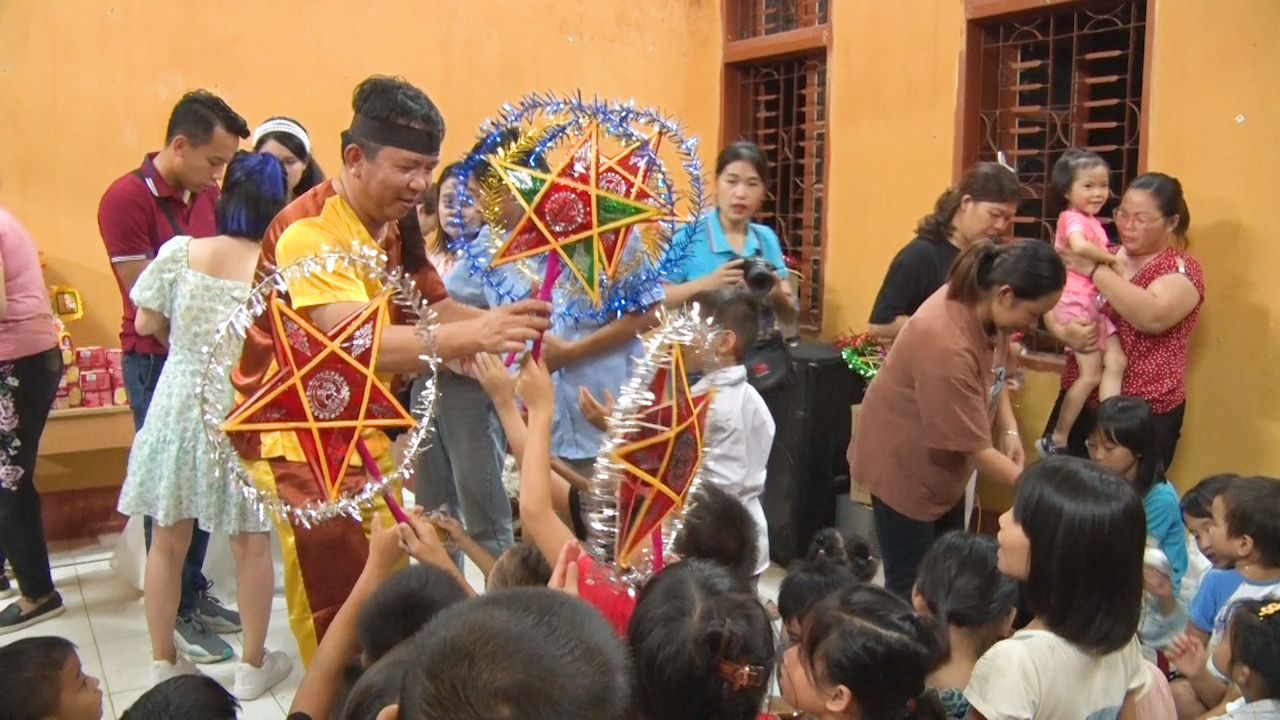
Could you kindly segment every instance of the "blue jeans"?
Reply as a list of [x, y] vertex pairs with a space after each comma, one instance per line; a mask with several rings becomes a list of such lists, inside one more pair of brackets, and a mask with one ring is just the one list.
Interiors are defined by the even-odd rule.
[[[148, 408], [164, 367], [166, 356], [126, 352], [123, 356], [123, 371], [125, 387], [128, 394], [136, 431], [142, 429]], [[178, 613], [179, 617], [188, 617], [196, 614], [201, 594], [209, 584], [202, 573], [202, 569], [210, 534], [193, 525], [192, 539], [183, 564], [181, 593]], [[146, 545], [149, 550], [151, 540], [152, 518], [148, 517], [143, 519]]]
[[[505, 435], [488, 396], [477, 381], [443, 369], [438, 376], [438, 395], [430, 446], [419, 458], [415, 478], [415, 491], [417, 502], [429, 511], [445, 506], [454, 517], [460, 519], [469, 535], [495, 558], [514, 543], [510, 503], [501, 480], [506, 446]], [[414, 397], [421, 393], [423, 381], [418, 379], [414, 386]], [[461, 567], [461, 557], [455, 553], [454, 560]]]

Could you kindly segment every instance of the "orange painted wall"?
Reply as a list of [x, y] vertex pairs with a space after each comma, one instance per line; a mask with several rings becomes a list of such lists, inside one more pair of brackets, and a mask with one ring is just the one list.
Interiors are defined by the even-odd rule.
[[[1280, 4], [1272, 0], [1151, 0], [1155, 5], [1148, 149], [1149, 168], [1175, 175], [1184, 183], [1193, 217], [1190, 248], [1205, 266], [1209, 297], [1193, 342], [1187, 420], [1172, 478], [1184, 489], [1208, 474], [1223, 471], [1280, 474], [1280, 381], [1276, 369], [1280, 300], [1275, 283], [1280, 251], [1274, 236], [1280, 224], [1280, 206], [1273, 197], [1280, 182], [1280, 98], [1272, 89], [1280, 58]], [[866, 0], [844, 0], [835, 8], [831, 62], [832, 131], [826, 335], [863, 327], [890, 258], [910, 237], [915, 223], [951, 179], [959, 60], [965, 32], [962, 0], [899, 0], [891, 4]], [[1032, 372], [1016, 404], [1023, 433], [1033, 437], [1042, 429], [1057, 392], [1057, 375]], [[1007, 507], [1009, 493], [983, 486], [981, 496], [988, 509]]]
[[[183, 91], [201, 86], [219, 93], [252, 124], [272, 114], [289, 114], [307, 125], [323, 167], [338, 169], [338, 134], [350, 121], [350, 93], [358, 81], [373, 73], [400, 74], [426, 89], [442, 110], [448, 126], [444, 155], [454, 157], [470, 147], [479, 123], [503, 103], [535, 90], [573, 91], [635, 101], [679, 115], [704, 143], [704, 154], [713, 153], [718, 131], [721, 42], [720, 0], [477, 0], [466, 2], [375, 0], [358, 4], [280, 0], [267, 4], [238, 0], [207, 4], [121, 0], [106, 3], [9, 0], [0, 4], [0, 118], [7, 140], [0, 144], [0, 203], [22, 219], [48, 257], [50, 280], [79, 287], [86, 299], [87, 317], [70, 328], [81, 344], [117, 344], [120, 302], [96, 228], [96, 203], [109, 183], [162, 143], [168, 112]], [[101, 459], [72, 458], [42, 467], [41, 486], [47, 489], [116, 483], [123, 476], [123, 453], [109, 453]]]

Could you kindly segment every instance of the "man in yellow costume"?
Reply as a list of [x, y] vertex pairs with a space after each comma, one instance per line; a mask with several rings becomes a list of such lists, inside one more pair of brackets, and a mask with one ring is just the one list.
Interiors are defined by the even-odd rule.
[[[426, 259], [423, 237], [400, 237], [396, 221], [414, 210], [431, 183], [444, 133], [444, 121], [427, 95], [402, 79], [375, 75], [360, 83], [353, 95], [354, 119], [343, 135], [343, 166], [339, 176], [318, 185], [291, 203], [274, 221], [264, 239], [259, 269], [260, 279], [301, 259], [334, 253], [352, 254], [382, 253], [388, 271], [402, 270], [411, 276], [439, 322], [431, 342], [393, 313], [392, 323], [383, 328], [374, 367], [384, 385], [396, 374], [415, 375], [429, 370], [432, 349], [442, 362], [484, 352], [516, 352], [548, 328], [549, 305], [531, 300], [482, 311], [450, 301], [435, 270]], [[341, 517], [306, 528], [290, 519], [276, 522], [284, 552], [286, 593], [291, 625], [306, 664], [359, 575], [369, 551], [364, 527], [350, 518]], [[340, 264], [289, 282], [287, 302], [322, 332], [328, 332], [362, 309], [383, 290], [383, 283], [355, 264]], [[236, 444], [256, 484], [274, 486], [282, 501], [295, 508], [311, 501], [326, 502], [293, 431], [254, 433]], [[247, 335], [243, 354], [232, 375], [238, 391], [247, 396], [258, 390], [274, 366], [272, 326], [266, 313]], [[382, 431], [366, 430], [363, 438], [384, 474], [391, 470], [390, 443]], [[361, 467], [351, 468], [342, 487], [347, 494], [359, 489], [368, 479]], [[366, 508], [365, 527], [375, 508]]]

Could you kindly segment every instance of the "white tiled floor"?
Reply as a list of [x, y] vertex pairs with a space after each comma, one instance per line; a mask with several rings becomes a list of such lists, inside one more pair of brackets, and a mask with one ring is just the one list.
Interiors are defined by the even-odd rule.
[[[143, 611], [142, 596], [111, 568], [109, 562], [117, 537], [101, 537], [98, 541], [62, 542], [50, 544], [54, 581], [67, 609], [60, 617], [0, 638], [0, 647], [23, 637], [42, 635], [61, 635], [76, 644], [85, 672], [100, 679], [104, 693], [104, 720], [115, 720], [146, 690], [151, 649]], [[297, 645], [290, 633], [283, 596], [275, 597], [267, 644], [269, 649], [287, 651], [295, 660], [293, 674], [264, 697], [243, 705], [241, 720], [280, 720], [285, 717], [302, 676]], [[776, 564], [763, 574], [759, 587], [762, 597], [776, 599], [778, 587], [785, 573]], [[229, 688], [233, 680], [234, 664], [201, 665], [201, 670]], [[469, 563], [467, 577], [476, 589], [483, 588], [483, 579]], [[243, 637], [238, 634], [225, 636], [239, 657]], [[235, 598], [222, 597], [230, 605]]]

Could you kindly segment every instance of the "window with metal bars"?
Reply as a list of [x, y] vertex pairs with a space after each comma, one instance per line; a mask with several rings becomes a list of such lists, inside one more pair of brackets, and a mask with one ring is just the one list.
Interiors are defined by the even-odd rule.
[[[1024, 190], [1013, 229], [1014, 236], [1052, 241], [1062, 203], [1047, 185], [1055, 161], [1069, 148], [1087, 148], [1100, 154], [1110, 164], [1112, 196], [1099, 217], [1115, 239], [1110, 217], [1120, 192], [1139, 172], [1139, 152], [1142, 139], [1143, 91], [1146, 42], [1147, 0], [1114, 1], [1058, 6], [1005, 18], [992, 18], [975, 24], [980, 36], [977, 55], [969, 57], [967, 72], [976, 74], [977, 103], [968, 122], [978, 122], [978, 132], [964, 135], [977, 143], [965, 152], [967, 160], [995, 160], [1002, 152], [1018, 174]], [[1027, 337], [1029, 350], [1061, 353], [1063, 347], [1047, 331], [1041, 330]]]
[[829, 0], [743, 0], [737, 3], [737, 34], [727, 39], [736, 40], [760, 37], [802, 28], [820, 26], [828, 23], [829, 7]]

